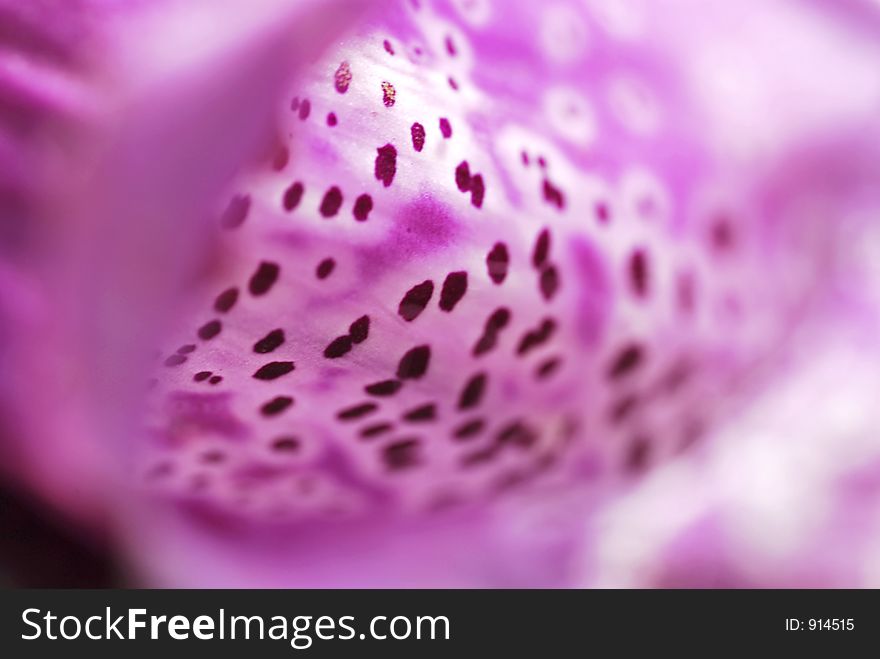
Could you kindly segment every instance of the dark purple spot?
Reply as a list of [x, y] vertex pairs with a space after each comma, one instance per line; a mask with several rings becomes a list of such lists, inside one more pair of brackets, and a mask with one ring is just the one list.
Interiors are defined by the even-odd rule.
[[649, 281], [649, 277], [647, 257], [643, 249], [637, 249], [632, 252], [629, 259], [628, 266], [629, 276], [633, 291], [636, 296], [643, 299], [648, 293]]
[[320, 262], [316, 268], [316, 277], [321, 280], [326, 279], [333, 271], [335, 267], [335, 261], [332, 257], [327, 257]]
[[395, 54], [392, 44], [387, 39], [383, 41], [383, 46], [387, 53], [391, 55]]
[[283, 436], [275, 439], [271, 444], [271, 450], [282, 453], [289, 453], [296, 452], [300, 447], [300, 443], [299, 439], [293, 436]]
[[489, 277], [496, 285], [500, 285], [505, 279], [507, 275], [509, 263], [509, 254], [505, 243], [497, 242], [487, 255], [486, 260], [487, 268]]
[[562, 361], [559, 357], [551, 357], [540, 363], [535, 372], [536, 379], [546, 379], [553, 375], [561, 365]]
[[219, 383], [223, 380], [222, 376], [217, 375], [210, 377], [209, 382], [211, 385], [215, 385]]
[[415, 439], [406, 439], [389, 444], [383, 450], [383, 459], [386, 465], [389, 470], [397, 470], [409, 468], [416, 466], [420, 462], [419, 451], [419, 442]]
[[506, 425], [497, 433], [496, 438], [497, 443], [501, 445], [512, 445], [521, 448], [529, 448], [538, 440], [538, 436], [534, 430], [521, 421], [517, 420]]
[[231, 310], [238, 300], [239, 292], [236, 287], [231, 287], [218, 295], [215, 300], [213, 305], [215, 310], [220, 313], [225, 313]]
[[540, 270], [546, 262], [550, 251], [550, 235], [549, 231], [546, 227], [539, 234], [533, 249], [532, 259], [532, 263], [534, 267]]
[[455, 168], [455, 179], [458, 189], [462, 192], [468, 192], [471, 188], [471, 176], [468, 161], [463, 161]]
[[334, 339], [324, 350], [324, 357], [330, 359], [335, 359], [343, 356], [351, 350], [353, 345], [352, 338], [348, 335], [343, 335]]
[[365, 391], [370, 395], [382, 397], [393, 395], [399, 391], [404, 384], [398, 380], [385, 380], [365, 386]]
[[300, 101], [299, 97], [294, 97], [291, 101], [290, 107], [292, 111], [297, 111], [299, 107]]
[[544, 199], [550, 204], [557, 207], [557, 209], [562, 210], [565, 205], [564, 195], [562, 191], [551, 183], [548, 179], [544, 179], [542, 188]]
[[319, 212], [323, 217], [328, 218], [335, 216], [338, 212], [342, 204], [343, 200], [342, 192], [338, 186], [331, 186], [325, 193], [319, 208]]
[[458, 440], [464, 440], [472, 438], [483, 431], [485, 427], [485, 420], [477, 418], [463, 423], [453, 430], [453, 437]]
[[196, 350], [196, 344], [186, 344], [179, 347], [176, 352], [179, 354], [190, 354]]
[[295, 209], [299, 204], [302, 198], [304, 191], [304, 185], [298, 181], [292, 184], [285, 190], [282, 201], [284, 209], [289, 212]]
[[388, 432], [393, 430], [393, 424], [386, 422], [381, 422], [364, 427], [358, 434], [363, 438], [371, 438]]
[[434, 286], [432, 280], [427, 280], [412, 287], [404, 296], [399, 304], [398, 311], [399, 315], [406, 321], [410, 322], [420, 315], [424, 310], [428, 304], [433, 294]]
[[548, 302], [554, 297], [558, 290], [559, 286], [559, 273], [555, 265], [550, 264], [545, 267], [541, 273], [539, 282], [541, 294]]
[[481, 174], [476, 174], [471, 177], [471, 202], [474, 207], [481, 208], [484, 200], [485, 192], [485, 186], [483, 178]]
[[201, 382], [208, 379], [213, 373], [209, 371], [200, 371], [193, 376], [193, 380], [196, 382]]
[[248, 214], [251, 203], [250, 195], [235, 195], [230, 201], [221, 218], [221, 226], [227, 229], [233, 229], [242, 225]]
[[504, 307], [500, 307], [491, 314], [487, 320], [485, 325], [486, 331], [497, 331], [503, 329], [509, 323], [511, 315], [510, 310]]
[[222, 325], [220, 321], [215, 319], [206, 323], [198, 329], [197, 334], [199, 338], [206, 341], [214, 338], [222, 331]]
[[613, 424], [619, 424], [626, 420], [637, 408], [640, 402], [638, 395], [634, 394], [627, 394], [612, 404], [608, 412], [609, 421]]
[[545, 343], [552, 335], [556, 328], [556, 324], [554, 320], [550, 318], [544, 319], [539, 327], [533, 330], [528, 330], [523, 336], [517, 348], [517, 355], [522, 356]]
[[370, 323], [370, 319], [368, 315], [363, 315], [352, 323], [349, 328], [349, 336], [354, 344], [360, 344], [368, 338]]
[[470, 409], [478, 405], [481, 401], [484, 394], [487, 381], [487, 375], [483, 371], [472, 376], [465, 385], [460, 395], [458, 403], [458, 409], [463, 410]]
[[610, 210], [608, 204], [604, 202], [597, 202], [595, 205], [595, 211], [597, 219], [603, 224], [607, 224], [610, 219]]
[[260, 354], [270, 353], [283, 344], [285, 340], [285, 335], [282, 329], [279, 328], [271, 331], [266, 335], [255, 343], [253, 347], [254, 352]]
[[186, 356], [178, 354], [171, 354], [164, 362], [165, 367], [174, 367], [182, 364], [186, 362], [188, 358]]
[[334, 86], [337, 92], [344, 94], [348, 89], [352, 79], [351, 69], [349, 63], [346, 61], [342, 61], [334, 74]]
[[373, 202], [371, 196], [365, 193], [358, 196], [354, 204], [353, 213], [355, 219], [360, 222], [366, 221], [373, 207]]
[[259, 368], [252, 376], [255, 379], [267, 381], [276, 379], [285, 375], [293, 371], [295, 367], [293, 362], [284, 362], [278, 361], [268, 363]]
[[447, 79], [449, 85], [451, 89], [455, 90], [453, 91], [458, 91], [459, 87], [457, 81], [451, 76], [450, 75]]
[[625, 376], [638, 368], [642, 363], [644, 356], [642, 347], [634, 342], [623, 347], [613, 359], [607, 369], [607, 378], [613, 380]]
[[459, 271], [448, 274], [443, 284], [441, 291], [439, 305], [440, 309], [446, 312], [451, 312], [458, 303], [464, 296], [467, 290], [468, 284], [468, 276], [466, 271]]
[[404, 420], [415, 423], [422, 422], [432, 421], [436, 419], [436, 405], [432, 403], [428, 403], [417, 407], [410, 410], [403, 415]]
[[453, 40], [451, 36], [447, 35], [445, 39], [445, 44], [447, 52], [451, 56], [456, 56], [456, 49]]
[[337, 418], [344, 421], [351, 420], [355, 420], [367, 415], [377, 410], [379, 408], [375, 403], [369, 402], [364, 403], [340, 410], [337, 414]]
[[261, 405], [260, 412], [263, 416], [274, 416], [282, 412], [293, 404], [293, 398], [286, 396], [278, 396]]
[[309, 99], [303, 99], [299, 105], [299, 110], [298, 115], [301, 120], [306, 120], [310, 114], [311, 106]]
[[397, 377], [401, 379], [420, 379], [427, 371], [430, 362], [431, 352], [430, 346], [426, 345], [421, 345], [413, 348], [406, 352], [400, 360], [397, 369]]
[[421, 152], [424, 146], [426, 134], [424, 127], [419, 123], [417, 122], [412, 124], [411, 129], [411, 135], [413, 147], [416, 152]]
[[397, 153], [396, 148], [389, 143], [381, 147], [377, 148], [377, 155], [375, 160], [374, 171], [375, 178], [381, 181], [385, 187], [390, 187], [396, 172], [396, 159]]
[[381, 86], [383, 94], [383, 104], [387, 107], [391, 107], [395, 104], [396, 96], [396, 90], [392, 84], [387, 81], [383, 81]]
[[333, 112], [329, 112], [326, 118], [326, 122], [329, 127], [335, 127], [338, 123], [337, 115]]
[[279, 275], [280, 269], [276, 263], [264, 261], [259, 264], [257, 271], [252, 276], [249, 281], [249, 290], [252, 295], [256, 297], [266, 294], [272, 287], [275, 283]]
[[452, 133], [452, 128], [450, 123], [447, 118], [439, 118], [439, 126], [442, 136], [447, 139], [451, 137]]

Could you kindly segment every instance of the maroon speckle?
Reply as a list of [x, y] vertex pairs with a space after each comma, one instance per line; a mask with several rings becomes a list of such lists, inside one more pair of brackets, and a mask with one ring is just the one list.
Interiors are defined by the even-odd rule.
[[298, 115], [301, 120], [306, 120], [310, 114], [311, 108], [311, 104], [308, 99], [304, 99], [300, 102], [299, 107]]
[[396, 96], [396, 90], [392, 84], [387, 81], [383, 81], [381, 86], [383, 94], [383, 104], [387, 107], [391, 107], [395, 104]]
[[453, 437], [457, 440], [466, 440], [471, 438], [482, 432], [485, 427], [485, 420], [477, 418], [463, 423], [453, 431]]
[[651, 446], [647, 437], [641, 436], [637, 436], [632, 441], [626, 453], [624, 465], [625, 470], [632, 473], [642, 472], [647, 465], [650, 455], [650, 450]]
[[375, 403], [369, 402], [364, 403], [340, 410], [337, 414], [337, 419], [345, 421], [355, 420], [372, 413], [376, 411], [378, 407]]
[[640, 298], [646, 297], [648, 293], [649, 281], [648, 263], [646, 253], [641, 249], [636, 249], [631, 253], [628, 263], [629, 278], [635, 295]]
[[323, 217], [328, 218], [335, 216], [338, 212], [342, 204], [343, 200], [342, 192], [338, 186], [331, 186], [325, 193], [319, 208], [319, 212]]
[[261, 406], [260, 411], [263, 416], [273, 416], [278, 415], [293, 404], [293, 398], [286, 396], [277, 396]]
[[212, 375], [212, 371], [200, 371], [193, 376], [193, 380], [196, 382], [200, 382], [208, 379]]
[[195, 344], [185, 344], [177, 349], [177, 354], [189, 354], [195, 351], [197, 347]]
[[214, 302], [214, 309], [220, 313], [225, 313], [231, 310], [237, 302], [239, 294], [238, 288], [234, 287], [230, 287], [218, 295]]
[[441, 291], [439, 305], [440, 309], [447, 312], [451, 312], [458, 303], [464, 296], [467, 290], [468, 282], [468, 277], [467, 272], [463, 271], [449, 273], [444, 281]]
[[417, 122], [412, 124], [411, 129], [411, 134], [413, 147], [416, 152], [421, 152], [424, 146], [426, 134], [424, 127], [419, 123]]
[[282, 201], [284, 209], [289, 212], [295, 209], [299, 204], [302, 198], [304, 191], [304, 185], [298, 181], [292, 184], [285, 190]]
[[268, 362], [258, 369], [252, 376], [255, 379], [267, 381], [274, 380], [293, 371], [295, 367], [293, 362], [285, 361]]
[[735, 235], [731, 224], [726, 216], [719, 216], [713, 222], [710, 228], [709, 235], [710, 242], [714, 249], [720, 252], [725, 252], [730, 250], [735, 245]]
[[405, 353], [399, 362], [396, 375], [400, 379], [419, 379], [423, 377], [427, 371], [430, 362], [431, 354], [430, 346], [426, 345], [421, 345], [411, 349]]
[[383, 41], [383, 46], [386, 52], [393, 56], [395, 52], [392, 45], [389, 40], [387, 40], [387, 39]]
[[614, 380], [623, 377], [637, 369], [643, 361], [644, 357], [643, 350], [640, 345], [632, 343], [623, 347], [614, 358], [609, 365], [606, 372], [608, 379]]
[[337, 92], [344, 94], [348, 89], [352, 79], [352, 75], [349, 63], [346, 61], [342, 61], [334, 74], [334, 86]]
[[403, 420], [413, 423], [418, 423], [436, 420], [436, 405], [432, 403], [428, 403], [412, 409], [403, 414]]
[[555, 265], [550, 264], [543, 269], [540, 276], [539, 285], [541, 293], [545, 300], [550, 301], [558, 291], [560, 282], [558, 270]]
[[371, 196], [365, 193], [357, 197], [353, 209], [353, 214], [355, 219], [360, 222], [366, 221], [373, 207], [373, 202]]
[[274, 262], [262, 261], [259, 265], [256, 272], [252, 276], [249, 281], [249, 290], [252, 295], [256, 297], [262, 296], [270, 290], [277, 280], [280, 270], [279, 266]]
[[552, 357], [541, 362], [535, 371], [535, 378], [541, 380], [546, 379], [553, 375], [558, 370], [561, 365], [562, 361], [559, 357]]
[[400, 390], [403, 384], [400, 380], [393, 379], [378, 382], [365, 386], [365, 390], [368, 394], [379, 397], [383, 397], [392, 396]]
[[164, 362], [165, 367], [174, 367], [182, 364], [187, 361], [187, 356], [178, 354], [175, 353], [167, 358]]
[[544, 179], [543, 184], [543, 197], [548, 203], [557, 207], [557, 209], [562, 210], [565, 205], [564, 195], [562, 191], [551, 183], [548, 179]]
[[221, 332], [222, 328], [220, 321], [215, 319], [208, 322], [203, 325], [198, 329], [197, 334], [199, 338], [206, 341], [214, 338]]
[[212, 385], [216, 385], [223, 381], [223, 377], [218, 375], [213, 375], [215, 376], [210, 377], [209, 382]]
[[299, 107], [300, 101], [299, 97], [294, 97], [291, 101], [290, 107], [293, 112], [297, 111]]
[[336, 114], [333, 112], [329, 112], [326, 118], [326, 122], [328, 126], [333, 127], [337, 125], [338, 121]]
[[485, 389], [487, 381], [487, 375], [483, 371], [472, 376], [467, 382], [461, 392], [458, 403], [458, 409], [463, 410], [470, 409], [476, 406], [481, 402]]
[[509, 264], [509, 254], [505, 243], [497, 242], [487, 255], [486, 260], [487, 268], [489, 277], [496, 285], [500, 285], [505, 279], [507, 275]]
[[282, 453], [289, 453], [296, 452], [300, 447], [300, 443], [297, 437], [291, 436], [284, 436], [274, 439], [271, 445], [272, 450]]
[[377, 156], [375, 162], [374, 173], [376, 179], [381, 181], [385, 187], [390, 187], [396, 172], [396, 159], [397, 153], [396, 148], [389, 143], [381, 147], [377, 148]]
[[395, 442], [386, 446], [383, 450], [383, 459], [388, 469], [392, 471], [409, 468], [416, 466], [420, 462], [419, 451], [419, 444], [417, 440], [413, 439], [408, 439]]
[[399, 315], [405, 320], [409, 322], [413, 320], [422, 313], [431, 299], [434, 288], [434, 284], [430, 279], [425, 281], [412, 287], [409, 291], [407, 291], [399, 304], [398, 311]]
[[335, 267], [335, 259], [328, 257], [321, 261], [316, 268], [316, 277], [322, 280], [327, 278], [333, 271]]
[[235, 195], [230, 201], [221, 218], [220, 222], [222, 227], [228, 229], [235, 229], [242, 225], [247, 217], [250, 208], [251, 200], [249, 195]]
[[532, 257], [532, 263], [535, 268], [540, 269], [543, 267], [546, 262], [549, 255], [550, 247], [550, 235], [549, 231], [546, 227], [539, 234], [534, 247]]
[[260, 354], [266, 354], [273, 351], [282, 345], [285, 341], [285, 335], [283, 330], [279, 328], [271, 331], [253, 345], [253, 352]]
[[600, 222], [600, 223], [605, 224], [609, 222], [611, 214], [610, 209], [607, 203], [603, 202], [597, 202], [595, 205], [595, 210], [596, 216]]
[[325, 349], [323, 353], [325, 358], [330, 359], [334, 359], [339, 358], [350, 352], [353, 346], [353, 342], [351, 336], [346, 334], [335, 338]]
[[447, 80], [450, 87], [452, 89], [456, 92], [459, 88], [457, 81], [453, 78], [453, 77], [449, 76]]
[[360, 437], [367, 439], [389, 432], [394, 428], [393, 424], [386, 422], [379, 422], [381, 423], [372, 424], [363, 428], [359, 433]]
[[447, 118], [440, 118], [439, 122], [439, 126], [442, 136], [447, 139], [451, 137], [452, 133], [452, 128], [450, 123]]
[[456, 49], [453, 40], [451, 36], [447, 35], [445, 39], [445, 44], [447, 52], [451, 56], [456, 56]]
[[352, 322], [349, 328], [349, 336], [354, 344], [359, 344], [363, 342], [367, 339], [369, 334], [370, 320], [369, 315], [365, 315]]
[[481, 174], [476, 174], [471, 177], [471, 202], [474, 207], [481, 208], [483, 203], [485, 192], [485, 187], [483, 178]]
[[458, 189], [462, 192], [468, 192], [471, 188], [471, 176], [468, 161], [463, 161], [455, 168], [455, 179]]

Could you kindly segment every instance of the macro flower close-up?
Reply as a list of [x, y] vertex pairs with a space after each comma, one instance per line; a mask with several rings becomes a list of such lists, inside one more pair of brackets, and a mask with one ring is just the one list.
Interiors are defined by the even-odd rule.
[[[289, 588], [763, 588], [880, 586], [880, 36], [880, 5], [874, 0], [54, 0], [1, 0], [0, 7], [0, 523], [11, 532], [0, 545], [0, 575], [8, 585]], [[54, 575], [33, 577], [26, 555], [59, 567]]]

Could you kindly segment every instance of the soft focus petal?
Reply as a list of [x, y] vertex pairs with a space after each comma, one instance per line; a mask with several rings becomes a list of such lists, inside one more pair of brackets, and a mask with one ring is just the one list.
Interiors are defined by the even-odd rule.
[[[217, 209], [228, 253], [160, 353], [147, 442], [134, 449], [135, 476], [146, 494], [127, 532], [144, 570], [164, 583], [361, 584], [560, 583], [571, 572], [581, 518], [589, 507], [645, 471], [687, 449], [787, 368], [781, 358], [796, 329], [819, 315], [835, 260], [834, 236], [877, 202], [877, 125], [876, 42], [812, 4], [774, 2], [752, 9], [682, 1], [658, 8], [656, 3], [449, 3], [404, 2], [368, 23], [299, 79], [277, 112], [286, 139], [262, 170], [242, 175]], [[821, 72], [803, 75], [803, 56], [820, 51]]]

